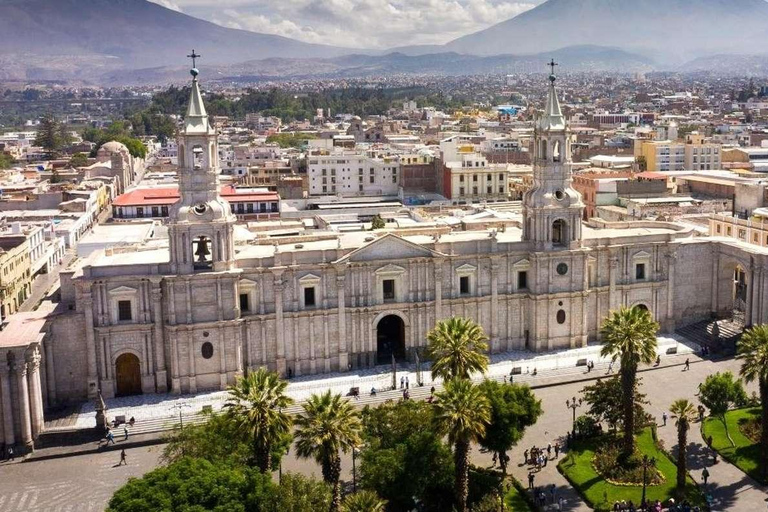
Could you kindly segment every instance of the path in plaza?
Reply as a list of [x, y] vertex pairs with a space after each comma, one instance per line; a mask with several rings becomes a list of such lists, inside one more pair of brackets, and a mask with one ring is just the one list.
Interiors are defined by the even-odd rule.
[[[117, 459], [119, 451], [51, 459], [44, 461], [0, 466], [0, 496], [13, 495], [16, 504], [26, 495], [28, 501], [34, 494], [36, 502], [44, 503], [59, 500], [74, 507], [50, 510], [98, 510], [94, 503], [99, 502], [103, 505], [114, 490], [124, 483], [126, 475], [122, 468], [111, 468], [107, 463]], [[544, 412], [535, 427], [529, 429], [521, 443], [510, 452], [510, 472], [525, 484], [527, 480], [527, 467], [522, 466], [523, 451], [533, 445], [542, 447], [561, 438], [571, 428], [572, 414], [565, 404], [566, 399], [577, 396], [586, 383], [582, 381], [553, 386], [558, 378], [572, 382], [577, 371], [582, 378], [602, 376], [607, 371], [605, 365], [596, 367], [592, 375], [585, 375], [583, 369], [563, 368], [540, 373], [535, 382], [529, 382], [534, 378], [522, 379], [533, 384], [547, 382], [546, 386], [535, 389], [536, 395], [541, 399]], [[696, 422], [689, 433], [689, 463], [693, 477], [699, 482], [701, 471], [706, 464], [710, 472], [709, 490], [715, 499], [715, 510], [765, 510], [767, 494], [738, 469], [724, 461], [712, 466], [710, 453], [703, 443], [699, 430], [700, 425]], [[684, 358], [663, 357], [662, 362], [668, 365], [641, 373], [643, 390], [651, 402], [646, 409], [658, 418], [677, 398], [688, 398], [696, 402], [697, 385], [709, 374], [725, 370], [738, 371], [740, 363], [734, 360], [714, 362], [691, 357], [691, 370], [682, 372]], [[590, 510], [558, 471], [554, 460], [536, 474], [535, 486], [556, 485], [557, 495], [567, 500], [565, 510], [574, 511]], [[319, 467], [312, 461], [296, 459], [292, 451], [284, 460], [283, 470], [321, 477]], [[135, 457], [142, 466], [130, 469], [136, 476], [155, 467], [161, 446], [136, 448], [139, 453], [152, 454], [145, 457]], [[676, 434], [673, 418], [666, 427], [659, 427], [659, 437], [672, 452], [676, 447]], [[471, 454], [477, 465], [491, 466], [491, 455], [482, 453], [476, 447]], [[352, 481], [352, 456], [346, 455], [342, 462], [345, 480]], [[0, 505], [0, 511], [13, 510], [49, 510], [45, 508], [33, 508], [25, 501], [27, 508], [9, 508], [8, 496]], [[83, 466], [89, 470], [74, 472], [70, 469]]]

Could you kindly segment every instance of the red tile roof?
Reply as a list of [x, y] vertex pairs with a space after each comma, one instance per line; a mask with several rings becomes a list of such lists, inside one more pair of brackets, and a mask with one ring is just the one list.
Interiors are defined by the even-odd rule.
[[[113, 202], [113, 206], [154, 206], [165, 205], [169, 206], [180, 200], [180, 195], [177, 187], [166, 187], [164, 188], [136, 189], [118, 196]], [[228, 185], [221, 188], [220, 191], [221, 197], [230, 202], [279, 201], [279, 195], [275, 192], [268, 191], [262, 192], [239, 192], [234, 186]]]

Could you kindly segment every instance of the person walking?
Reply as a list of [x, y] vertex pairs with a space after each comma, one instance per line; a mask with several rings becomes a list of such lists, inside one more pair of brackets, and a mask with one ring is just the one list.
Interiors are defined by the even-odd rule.
[[114, 439], [114, 435], [112, 431], [110, 429], [106, 435], [107, 443], [106, 442], [107, 446], [110, 442], [114, 445], [115, 443]]
[[663, 426], [665, 426], [667, 425], [667, 421], [668, 417], [666, 411], [664, 411], [662, 415], [663, 422]]
[[127, 441], [129, 436], [129, 434], [127, 424], [125, 424], [123, 429], [124, 431], [124, 441]]
[[707, 469], [708, 468], [704, 468], [702, 472], [702, 477], [704, 485], [705, 485], [706, 487], [709, 476], [709, 473]]
[[559, 458], [559, 454], [560, 448], [559, 443], [555, 443], [554, 448], [555, 453], [555, 457], [556, 459]]
[[609, 364], [608, 371], [607, 369], [607, 374], [611, 374], [613, 371], [613, 362], [612, 360]]
[[533, 472], [531, 470], [528, 475], [528, 488], [532, 490], [534, 489], [534, 482], [535, 476]]
[[122, 449], [121, 452], [120, 457], [120, 461], [118, 465], [119, 466], [124, 464], [127, 465], [127, 462], [125, 449]]
[[529, 453], [530, 452], [526, 449], [524, 452], [524, 464], [528, 464], [529, 458], [528, 459]]
[[409, 378], [410, 377], [406, 376], [405, 381], [405, 389], [409, 389]]
[[400, 383], [400, 389], [404, 389], [405, 383], [405, 377], [403, 376], [401, 376]]
[[12, 461], [16, 460], [15, 459], [15, 454], [12, 446], [8, 446], [7, 451], [7, 455], [6, 459]]
[[547, 456], [548, 458], [551, 457], [552, 447], [551, 443], [548, 443], [547, 450]]
[[682, 371], [686, 371], [690, 370], [690, 362], [688, 358], [685, 361], [684, 366], [684, 370]]

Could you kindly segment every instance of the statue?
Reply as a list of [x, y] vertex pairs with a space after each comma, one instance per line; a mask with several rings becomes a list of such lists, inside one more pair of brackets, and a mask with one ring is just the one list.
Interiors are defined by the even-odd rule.
[[106, 415], [107, 407], [104, 400], [102, 396], [101, 390], [99, 388], [98, 392], [95, 409], [96, 409], [96, 427], [97, 431], [104, 432], [108, 430], [108, 423]]

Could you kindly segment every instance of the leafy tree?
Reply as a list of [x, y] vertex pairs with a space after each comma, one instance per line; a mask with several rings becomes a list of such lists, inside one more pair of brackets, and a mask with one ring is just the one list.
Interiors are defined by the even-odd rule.
[[542, 413], [541, 401], [537, 399], [528, 386], [516, 384], [504, 385], [494, 381], [487, 380], [478, 386], [487, 399], [491, 409], [491, 419], [479, 444], [486, 449], [497, 453], [502, 472], [506, 475], [507, 469], [506, 452], [516, 445], [522, 438], [526, 428], [535, 424]]
[[287, 382], [280, 379], [278, 375], [263, 368], [258, 370], [238, 379], [236, 385], [229, 387], [230, 396], [225, 405], [227, 412], [238, 426], [239, 430], [246, 434], [252, 444], [253, 458], [260, 471], [265, 473], [271, 470], [273, 449], [291, 430], [291, 417], [281, 410], [292, 404], [293, 400], [285, 394]]
[[386, 227], [386, 224], [382, 217], [378, 214], [377, 214], [372, 217], [371, 228], [371, 230], [382, 229]]
[[384, 512], [386, 503], [386, 501], [379, 498], [375, 492], [364, 490], [346, 496], [343, 501], [341, 510], [344, 512]]
[[6, 169], [10, 168], [13, 164], [13, 158], [8, 154], [4, 152], [0, 151], [0, 169]]
[[434, 407], [422, 401], [386, 402], [377, 407], [366, 407], [362, 412], [362, 433], [364, 444], [360, 456], [359, 476], [361, 487], [374, 491], [388, 502], [387, 509], [391, 512], [412, 511], [416, 506], [414, 498], [418, 500], [425, 511], [440, 511], [450, 509], [452, 483], [454, 471], [450, 448], [434, 427]]
[[89, 141], [94, 142], [96, 145], [93, 150], [91, 156], [95, 156], [99, 148], [104, 144], [110, 141], [116, 141], [124, 144], [128, 149], [132, 156], [142, 158], [146, 157], [147, 150], [145, 145], [137, 138], [133, 137], [129, 125], [124, 121], [120, 120], [112, 122], [106, 129], [92, 128], [86, 128], [82, 134], [83, 139]]
[[633, 454], [635, 446], [634, 440], [635, 422], [635, 401], [636, 375], [639, 364], [650, 364], [656, 356], [657, 342], [656, 335], [659, 329], [659, 324], [654, 321], [649, 311], [639, 308], [622, 308], [613, 312], [604, 321], [601, 327], [602, 342], [601, 357], [611, 356], [613, 361], [620, 360], [620, 369], [619, 373], [622, 387], [622, 405], [624, 413], [623, 424], [623, 453], [627, 458]]
[[43, 148], [48, 153], [49, 157], [55, 156], [63, 147], [67, 143], [66, 138], [66, 133], [62, 127], [57, 121], [53, 115], [46, 115], [40, 120], [34, 144]]
[[179, 512], [208, 510], [218, 512], [245, 512], [247, 496], [260, 490], [267, 489], [272, 485], [270, 475], [263, 475], [247, 470], [222, 464], [215, 464], [203, 459], [184, 458], [173, 464], [153, 470], [139, 479], [131, 479], [113, 495], [108, 504], [107, 512], [154, 512], [158, 511]]
[[88, 166], [88, 156], [84, 153], [80, 152], [75, 154], [70, 158], [69, 165], [74, 168]]
[[684, 492], [686, 485], [686, 480], [687, 470], [686, 466], [687, 444], [687, 434], [691, 424], [694, 420], [696, 415], [696, 411], [692, 403], [685, 399], [678, 399], [671, 405], [670, 410], [671, 414], [676, 417], [676, 422], [678, 438], [678, 447], [676, 484], [678, 491]]
[[182, 428], [173, 431], [169, 436], [163, 452], [163, 460], [167, 463], [173, 463], [185, 458], [201, 458], [213, 463], [224, 463], [234, 466], [241, 466], [246, 465], [251, 461], [252, 453], [252, 444], [239, 428], [239, 426], [229, 414], [211, 414], [206, 422], [195, 425], [186, 425]]
[[282, 148], [301, 148], [305, 145], [305, 141], [311, 139], [315, 139], [317, 135], [310, 133], [285, 132], [283, 133], [275, 134], [271, 135], [266, 138], [266, 143], [277, 143]]
[[759, 390], [761, 410], [760, 461], [762, 476], [764, 480], [768, 477], [768, 325], [764, 324], [753, 327], [745, 332], [739, 341], [738, 354], [743, 360], [740, 375], [748, 383], [757, 381]]
[[447, 381], [455, 378], [462, 379], [467, 379], [474, 373], [485, 373], [489, 364], [487, 337], [480, 326], [470, 319], [455, 317], [441, 321], [426, 335], [429, 342], [427, 350], [428, 357], [432, 360], [431, 374], [433, 378], [440, 377]]
[[718, 418], [723, 424], [728, 439], [732, 446], [735, 446], [728, 431], [725, 415], [733, 405], [743, 404], [747, 402], [747, 396], [741, 381], [735, 378], [732, 372], [727, 371], [707, 376], [700, 389], [700, 394], [699, 398], [702, 404], [708, 408], [712, 416]]
[[[593, 384], [585, 387], [582, 391], [585, 401], [589, 407], [588, 414], [599, 422], [605, 422], [611, 429], [615, 429], [623, 425], [624, 414], [623, 403], [623, 388], [619, 375], [606, 379], [599, 379]], [[635, 385], [635, 389], [633, 394], [635, 403], [635, 418], [642, 417], [645, 413], [642, 406], [648, 403], [645, 399], [645, 395], [638, 390], [641, 378], [637, 378]], [[638, 428], [634, 428], [636, 433]]]
[[361, 425], [358, 413], [354, 409], [352, 405], [338, 394], [333, 394], [329, 390], [321, 395], [312, 395], [303, 406], [304, 414], [297, 417], [295, 421], [297, 428], [295, 433], [297, 454], [300, 458], [313, 458], [320, 464], [324, 481], [333, 487], [331, 512], [339, 512], [341, 503], [341, 491], [340, 480], [341, 466], [340, 451], [347, 452], [360, 445], [360, 435]]
[[263, 499], [250, 499], [251, 503], [261, 506], [252, 506], [250, 510], [262, 512], [287, 512], [328, 511], [332, 501], [331, 489], [326, 483], [298, 474], [285, 473], [282, 477], [278, 486], [273, 486]]
[[485, 434], [486, 428], [491, 419], [491, 410], [488, 400], [479, 388], [466, 379], [459, 378], [448, 381], [443, 392], [437, 393], [435, 406], [435, 421], [439, 432], [447, 436], [449, 441], [454, 447], [455, 481], [455, 504], [458, 512], [467, 512], [468, 491], [469, 455], [472, 442], [478, 442]]

